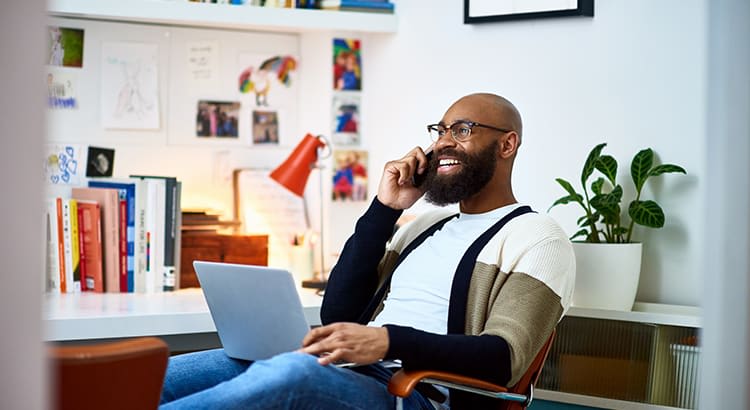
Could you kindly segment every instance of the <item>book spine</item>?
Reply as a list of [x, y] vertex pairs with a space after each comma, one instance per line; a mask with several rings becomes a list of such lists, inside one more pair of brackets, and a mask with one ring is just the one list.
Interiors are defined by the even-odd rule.
[[120, 273], [119, 288], [122, 293], [128, 292], [128, 266], [127, 261], [128, 257], [127, 246], [127, 199], [119, 199], [119, 263]]
[[164, 254], [163, 291], [171, 291], [175, 290], [175, 252], [177, 216], [176, 203], [177, 205], [177, 184], [176, 180], [172, 178], [167, 178], [166, 183], [165, 214], [165, 229]]
[[47, 291], [54, 293], [60, 293], [61, 289], [61, 277], [60, 273], [61, 265], [61, 258], [59, 246], [58, 221], [57, 202], [54, 198], [48, 201], [47, 224], [48, 255], [47, 276]]
[[70, 223], [71, 254], [72, 260], [72, 276], [73, 292], [81, 292], [81, 259], [80, 254], [81, 250], [79, 246], [80, 242], [78, 222], [78, 210], [77, 201], [73, 199], [68, 200], [70, 211], [69, 215]]
[[88, 288], [87, 283], [87, 256], [85, 240], [84, 211], [85, 208], [79, 203], [77, 209], [77, 223], [78, 237], [79, 245], [78, 243], [79, 253], [80, 287], [82, 291], [93, 290]]
[[72, 251], [71, 226], [70, 201], [65, 199], [61, 199], [62, 211], [63, 236], [64, 272], [64, 281], [62, 284], [61, 288], [64, 293], [70, 293], [74, 292], [73, 277], [73, 262]]

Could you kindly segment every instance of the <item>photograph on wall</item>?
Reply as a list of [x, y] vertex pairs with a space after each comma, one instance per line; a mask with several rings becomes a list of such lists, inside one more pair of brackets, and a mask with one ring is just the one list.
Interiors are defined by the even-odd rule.
[[334, 164], [333, 172], [332, 201], [367, 201], [367, 151], [359, 150], [334, 150], [332, 155]]
[[83, 64], [84, 30], [80, 29], [54, 26], [48, 26], [49, 35], [48, 54], [48, 64], [53, 66], [76, 67], [81, 68]]
[[158, 45], [146, 43], [114, 42], [105, 42], [102, 46], [101, 91], [101, 102], [102, 124], [104, 128], [113, 129], [160, 129], [158, 85]]
[[46, 182], [56, 185], [80, 185], [80, 169], [79, 164], [82, 164], [81, 159], [81, 146], [73, 144], [50, 144], [46, 146], [45, 164], [44, 162], [45, 178]]
[[74, 109], [78, 108], [78, 102], [75, 90], [76, 76], [72, 73], [64, 72], [47, 72], [48, 103], [48, 108], [53, 109]]
[[196, 136], [200, 138], [238, 138], [240, 102], [212, 101], [202, 100], [198, 102], [196, 116]]
[[254, 96], [255, 105], [259, 107], [266, 107], [272, 104], [276, 106], [283, 105], [290, 97], [295, 98], [288, 92], [292, 85], [297, 63], [296, 57], [286, 55], [278, 55], [272, 56], [247, 53], [241, 53], [239, 57], [240, 73], [238, 79], [238, 88], [241, 93]]
[[252, 114], [252, 124], [253, 144], [274, 144], [278, 145], [279, 140], [278, 129], [279, 125], [277, 112], [268, 110], [254, 110]]
[[332, 142], [337, 145], [359, 145], [360, 141], [360, 119], [359, 114], [360, 108], [360, 96], [358, 92], [356, 93], [336, 93], [333, 99]]
[[86, 177], [111, 177], [113, 173], [115, 150], [113, 149], [89, 146], [88, 149], [86, 165]]
[[361, 78], [362, 80], [361, 65], [360, 40], [353, 39], [333, 38], [333, 85], [335, 90], [361, 90]]

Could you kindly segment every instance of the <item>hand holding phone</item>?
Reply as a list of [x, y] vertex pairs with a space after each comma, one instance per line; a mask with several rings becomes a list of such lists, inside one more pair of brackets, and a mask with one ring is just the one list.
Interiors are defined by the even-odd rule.
[[[429, 170], [429, 166], [420, 174], [415, 172], [412, 178], [412, 184], [416, 187], [420, 187], [423, 183]], [[432, 159], [433, 153], [433, 147], [431, 146], [425, 150], [425, 154], [427, 158], [428, 163]]]

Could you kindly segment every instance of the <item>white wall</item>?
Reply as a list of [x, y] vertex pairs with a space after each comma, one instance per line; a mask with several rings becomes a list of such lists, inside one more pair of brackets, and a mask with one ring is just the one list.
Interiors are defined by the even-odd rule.
[[[431, 2], [428, 11], [421, 2], [398, 1], [399, 29], [397, 36], [370, 36], [364, 44], [364, 70], [363, 128], [370, 154], [373, 174], [388, 160], [399, 156], [415, 145], [429, 144], [424, 125], [439, 120], [450, 103], [467, 92], [487, 91], [504, 95], [516, 104], [524, 118], [524, 138], [514, 174], [515, 196], [543, 213], [563, 192], [553, 179], [560, 176], [572, 182], [580, 179], [580, 169], [590, 149], [599, 142], [609, 142], [606, 151], [619, 159], [621, 181], [628, 190], [630, 160], [638, 150], [650, 146], [664, 162], [674, 162], [688, 169], [689, 176], [667, 175], [650, 182], [643, 195], [657, 200], [664, 208], [668, 219], [664, 229], [652, 231], [637, 227], [636, 239], [644, 241], [644, 257], [638, 301], [699, 305], [700, 296], [705, 223], [701, 218], [705, 207], [705, 131], [706, 13], [704, 1], [597, 0], [594, 18], [570, 18], [470, 25], [462, 24], [462, 2]], [[551, 213], [572, 235], [579, 212], [572, 205], [554, 209]], [[370, 190], [376, 192], [376, 180]]]
[[[439, 119], [449, 104], [462, 95], [478, 91], [496, 92], [515, 102], [525, 119], [524, 140], [514, 176], [516, 197], [543, 212], [564, 192], [554, 181], [557, 176], [573, 181], [579, 179], [580, 167], [590, 148], [600, 142], [608, 142], [607, 152], [618, 158], [626, 192], [632, 192], [627, 182], [630, 159], [640, 148], [652, 147], [663, 161], [677, 163], [687, 168], [689, 176], [667, 175], [651, 181], [644, 194], [662, 204], [667, 214], [667, 225], [661, 230], [636, 229], [636, 239], [644, 241], [644, 260], [638, 297], [640, 301], [699, 305], [702, 275], [700, 255], [704, 245], [705, 222], [699, 217], [705, 211], [705, 138], [706, 8], [704, 0], [598, 0], [594, 18], [569, 18], [468, 25], [462, 24], [463, 2], [435, 1], [427, 9], [424, 2], [398, 1], [399, 31], [395, 34], [361, 35], [363, 52], [362, 144], [370, 153], [370, 196], [374, 196], [383, 164], [417, 145], [429, 145], [424, 125]], [[115, 173], [170, 173], [183, 179], [183, 204], [187, 207], [213, 207], [231, 215], [231, 188], [228, 171], [235, 167], [281, 163], [289, 149], [249, 149], [172, 145], [168, 129], [149, 144], [132, 144], [120, 135], [108, 135], [105, 141], [117, 146]], [[300, 35], [300, 93], [299, 132], [329, 133], [331, 92], [329, 85], [332, 35], [346, 36], [353, 33], [309, 34]], [[330, 204], [325, 200], [326, 255], [339, 250], [366, 204]], [[578, 211], [571, 205], [554, 209], [552, 214], [570, 234], [574, 232]], [[319, 226], [317, 176], [314, 172], [307, 189], [314, 227]], [[325, 198], [330, 190], [330, 167], [324, 171]], [[93, 131], [81, 137], [93, 143], [102, 137]]]
[[0, 341], [0, 409], [46, 409], [47, 398], [46, 391], [44, 351], [42, 347], [41, 302], [41, 278], [38, 273], [43, 271], [44, 239], [42, 185], [37, 158], [41, 158], [44, 135], [43, 107], [44, 95], [42, 70], [44, 33], [40, 28], [44, 23], [44, 1], [32, 0], [21, 2], [3, 2], [0, 8], [0, 48], [4, 56], [0, 63], [0, 123], [2, 127], [0, 133], [0, 171], [4, 177], [0, 181], [0, 191], [4, 197], [0, 204], [0, 225], [2, 229], [0, 252], [2, 285], [0, 289], [0, 327], [2, 334]]

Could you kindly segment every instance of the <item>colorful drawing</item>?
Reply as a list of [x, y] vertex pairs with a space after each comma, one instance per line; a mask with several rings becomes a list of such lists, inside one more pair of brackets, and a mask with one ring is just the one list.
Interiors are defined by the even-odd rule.
[[252, 66], [245, 68], [241, 73], [239, 77], [239, 90], [243, 93], [255, 93], [257, 106], [268, 106], [268, 95], [271, 84], [271, 78], [274, 77], [282, 84], [289, 88], [291, 82], [290, 73], [296, 69], [296, 60], [290, 56], [275, 56], [264, 61], [256, 68]]
[[49, 72], [47, 75], [48, 101], [48, 107], [52, 109], [75, 109], [78, 107], [76, 94], [74, 85], [76, 80], [75, 76], [70, 73], [55, 73]]
[[80, 179], [78, 166], [80, 161], [81, 151], [79, 146], [75, 145], [50, 145], [47, 149], [47, 154], [45, 160], [45, 174], [47, 182], [57, 185], [78, 185]]
[[350, 93], [341, 92], [334, 95], [333, 106], [332, 140], [335, 145], [359, 145], [359, 127], [360, 119], [359, 115], [360, 97], [358, 92]]
[[362, 76], [361, 69], [360, 40], [352, 39], [333, 38], [333, 85], [335, 90], [361, 90], [361, 80]]

